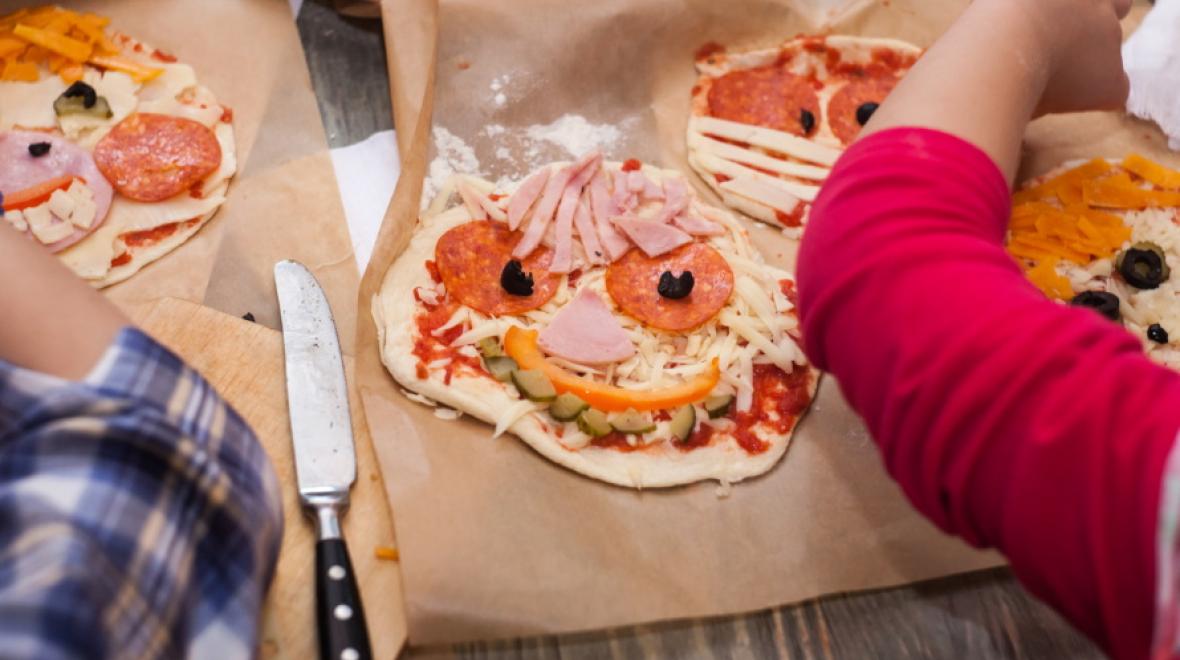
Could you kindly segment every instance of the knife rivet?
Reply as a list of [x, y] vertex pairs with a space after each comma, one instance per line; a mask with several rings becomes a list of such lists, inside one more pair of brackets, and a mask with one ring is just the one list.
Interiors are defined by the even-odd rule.
[[337, 620], [344, 621], [348, 620], [352, 617], [353, 611], [348, 605], [340, 604], [335, 607], [333, 611], [334, 616]]
[[341, 660], [359, 660], [360, 656], [358, 651], [352, 648], [347, 648], [342, 651], [341, 656]]
[[337, 581], [342, 580], [346, 577], [346, 571], [341, 565], [334, 565], [329, 568], [327, 573], [329, 578]]

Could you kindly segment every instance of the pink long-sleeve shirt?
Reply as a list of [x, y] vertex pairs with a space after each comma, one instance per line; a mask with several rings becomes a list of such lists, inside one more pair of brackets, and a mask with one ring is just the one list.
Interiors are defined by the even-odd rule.
[[999, 168], [977, 147], [945, 133], [909, 128], [880, 132], [857, 143], [840, 159], [813, 208], [798, 260], [799, 305], [807, 352], [816, 365], [834, 374], [851, 406], [862, 415], [880, 449], [887, 468], [917, 508], [946, 531], [977, 545], [999, 548], [1030, 591], [1052, 604], [1116, 658], [1147, 658], [1153, 642], [1162, 475], [1180, 426], [1180, 375], [1147, 360], [1136, 337], [1091, 310], [1054, 304], [1029, 283], [1002, 246], [1010, 211], [1010, 190]]

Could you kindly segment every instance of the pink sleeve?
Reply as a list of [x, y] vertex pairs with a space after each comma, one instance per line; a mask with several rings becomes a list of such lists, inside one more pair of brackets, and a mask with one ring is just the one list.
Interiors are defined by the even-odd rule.
[[1058, 609], [1116, 657], [1146, 657], [1152, 632], [1155, 543], [1161, 471], [1180, 428], [1180, 375], [1148, 361], [1137, 339], [1093, 311], [1051, 303], [1030, 284], [1001, 246], [1010, 210], [1009, 188], [995, 164], [976, 147], [950, 135], [923, 129], [896, 129], [871, 136], [853, 146], [838, 163], [812, 211], [799, 258], [798, 282], [806, 350], [816, 364], [834, 374], [850, 404], [863, 416], [882, 453], [886, 466], [917, 508], [945, 530], [980, 546], [993, 546], [1005, 553], [1023, 584]]

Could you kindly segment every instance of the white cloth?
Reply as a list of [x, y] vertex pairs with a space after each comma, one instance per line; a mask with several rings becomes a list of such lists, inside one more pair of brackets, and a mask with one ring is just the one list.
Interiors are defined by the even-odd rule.
[[358, 267], [364, 273], [372, 252], [378, 232], [398, 180], [400, 168], [395, 132], [389, 130], [374, 134], [368, 138], [352, 145], [331, 150], [331, 156], [352, 240]]
[[1123, 46], [1124, 65], [1130, 80], [1131, 88], [1127, 104], [1128, 113], [1156, 122], [1170, 138], [1169, 147], [1180, 151], [1180, 0], [1157, 0], [1154, 7], [1147, 15], [1139, 28]]

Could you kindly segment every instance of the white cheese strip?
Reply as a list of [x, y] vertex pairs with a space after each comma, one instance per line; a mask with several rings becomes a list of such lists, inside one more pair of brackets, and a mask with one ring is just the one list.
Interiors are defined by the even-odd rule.
[[15, 125], [27, 129], [53, 129], [57, 127], [57, 119], [52, 104], [65, 90], [67, 86], [58, 75], [47, 75], [37, 82], [0, 82], [0, 130], [11, 130]]
[[761, 351], [774, 364], [785, 371], [789, 372], [793, 369], [794, 355], [790, 352], [784, 350], [770, 340], [747, 320], [728, 310], [721, 313], [719, 320], [743, 338], [752, 346]]
[[507, 407], [498, 418], [492, 436], [494, 438], [501, 435], [521, 418], [537, 409], [537, 404], [527, 400], [522, 400]]
[[222, 159], [220, 166], [214, 173], [208, 176], [202, 184], [201, 195], [206, 198], [219, 186], [235, 174], [237, 169], [236, 151], [234, 144], [234, 132], [231, 124], [225, 123], [220, 123], [213, 129], [221, 147]]
[[[814, 201], [819, 191], [819, 187], [784, 180], [706, 153], [697, 153], [697, 159], [705, 169], [713, 173], [723, 174], [734, 180], [748, 180], [752, 179], [775, 188], [803, 201], [808, 202]], [[789, 213], [795, 207], [791, 206], [781, 210]]]
[[755, 150], [744, 148], [696, 133], [689, 133], [688, 146], [721, 158], [739, 163], [744, 163], [786, 175], [819, 182], [826, 180], [831, 170], [827, 168], [781, 160]]
[[493, 337], [499, 338], [506, 330], [507, 322], [495, 321], [489, 321], [481, 323], [473, 323], [473, 327], [459, 336], [452, 342], [451, 346], [460, 346], [472, 344], [486, 338]]
[[774, 311], [774, 303], [765, 290], [748, 277], [739, 276], [735, 285], [736, 291], [760, 320], [769, 328], [773, 337], [776, 341], [781, 337], [782, 332], [779, 315]]
[[752, 201], [744, 197], [724, 191], [722, 191], [721, 196], [724, 203], [728, 206], [742, 213], [762, 222], [772, 225], [776, 225], [780, 224], [775, 214], [775, 209], [761, 203]]
[[700, 133], [751, 144], [813, 163], [830, 166], [834, 164], [841, 154], [840, 150], [818, 144], [812, 141], [781, 131], [710, 117], [699, 116], [690, 119], [690, 130]]
[[727, 260], [731, 266], [756, 279], [772, 279], [776, 284], [780, 280], [786, 279], [794, 281], [794, 279], [789, 272], [773, 266], [730, 254], [726, 256]]
[[69, 221], [76, 207], [76, 200], [67, 190], [54, 190], [48, 201], [48, 207], [51, 213], [59, 219], [65, 221]]
[[734, 179], [720, 184], [723, 194], [727, 192], [764, 205], [788, 215], [795, 211], [801, 203], [799, 199], [786, 192], [752, 179]]

